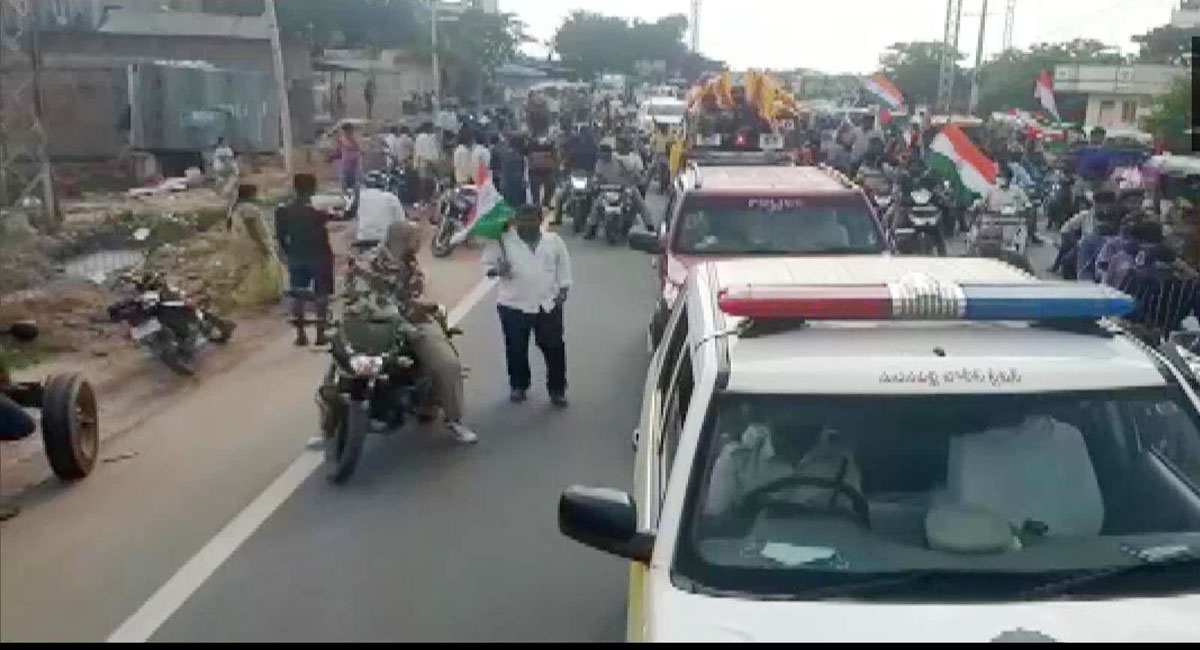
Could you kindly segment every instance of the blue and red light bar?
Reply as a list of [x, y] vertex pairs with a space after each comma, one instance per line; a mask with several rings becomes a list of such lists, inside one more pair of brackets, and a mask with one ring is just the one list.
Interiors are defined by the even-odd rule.
[[1061, 282], [1031, 282], [1007, 285], [961, 285], [942, 283], [930, 286], [916, 286], [906, 283], [867, 285], [737, 285], [724, 288], [718, 296], [718, 306], [725, 314], [760, 319], [855, 320], [968, 320], [991, 321], [1091, 320], [1124, 315], [1135, 309], [1135, 302], [1130, 296], [1105, 285]]

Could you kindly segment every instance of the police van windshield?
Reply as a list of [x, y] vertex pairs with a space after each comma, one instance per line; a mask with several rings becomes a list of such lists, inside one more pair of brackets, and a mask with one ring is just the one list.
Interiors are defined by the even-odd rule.
[[881, 238], [866, 205], [858, 202], [819, 203], [804, 199], [776, 198], [720, 200], [709, 197], [684, 204], [676, 229], [675, 251], [682, 254], [708, 255], [795, 254], [870, 254], [882, 251]]
[[1166, 388], [1026, 394], [822, 397], [722, 395], [701, 441], [675, 560], [674, 579], [698, 590], [799, 599], [838, 597], [867, 600], [1007, 600], [1055, 596], [1126, 597], [1200, 590], [1200, 436], [1195, 415], [1178, 389]]

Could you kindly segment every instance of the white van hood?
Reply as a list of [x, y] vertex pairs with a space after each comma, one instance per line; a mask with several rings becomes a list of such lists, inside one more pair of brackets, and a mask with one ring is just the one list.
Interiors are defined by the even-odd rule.
[[667, 586], [658, 590], [653, 601], [647, 640], [677, 642], [732, 641], [775, 642], [978, 642], [1003, 641], [1118, 642], [1169, 642], [1200, 641], [1200, 595], [1101, 601], [1072, 601], [955, 605], [866, 604], [819, 602], [770, 602], [715, 598], [683, 593]]

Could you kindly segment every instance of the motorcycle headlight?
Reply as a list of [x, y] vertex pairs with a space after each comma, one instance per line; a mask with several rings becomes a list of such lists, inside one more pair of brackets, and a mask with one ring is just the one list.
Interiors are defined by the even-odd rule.
[[382, 371], [383, 365], [383, 358], [379, 356], [357, 355], [350, 358], [350, 369], [357, 377], [372, 377], [377, 375]]
[[586, 178], [582, 177], [571, 177], [571, 185], [573, 189], [581, 191], [587, 189], [588, 182]]
[[922, 189], [911, 192], [911, 197], [917, 205], [924, 205], [928, 204], [932, 197], [932, 193], [927, 190]]

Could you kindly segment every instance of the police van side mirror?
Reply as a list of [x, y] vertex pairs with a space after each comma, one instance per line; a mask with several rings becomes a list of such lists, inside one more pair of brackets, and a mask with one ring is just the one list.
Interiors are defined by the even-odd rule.
[[655, 538], [649, 533], [637, 531], [637, 508], [629, 494], [614, 489], [579, 486], [572, 486], [561, 494], [558, 509], [558, 527], [563, 535], [590, 547], [630, 560], [649, 563]]
[[661, 241], [658, 234], [650, 231], [638, 229], [630, 232], [628, 238], [629, 248], [652, 254], [658, 254], [662, 252], [662, 248]]

